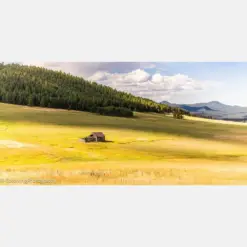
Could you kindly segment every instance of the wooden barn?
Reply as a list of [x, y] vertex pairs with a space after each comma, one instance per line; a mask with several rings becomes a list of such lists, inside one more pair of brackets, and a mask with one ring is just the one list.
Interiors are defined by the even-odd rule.
[[81, 139], [82, 141], [87, 142], [104, 142], [105, 140], [105, 135], [101, 132], [92, 132], [91, 135], [90, 135], [86, 137]]

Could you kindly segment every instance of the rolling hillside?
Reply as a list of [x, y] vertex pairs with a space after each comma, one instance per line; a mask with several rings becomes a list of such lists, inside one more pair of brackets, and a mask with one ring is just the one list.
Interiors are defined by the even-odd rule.
[[[9, 103], [22, 105], [35, 106], [64, 109], [70, 109], [84, 111], [96, 112], [101, 113], [103, 108], [107, 107], [107, 111], [111, 110], [114, 112], [116, 107], [119, 107], [132, 111], [147, 112], [156, 112], [161, 113], [173, 111], [172, 107], [162, 104], [157, 103], [151, 100], [139, 97], [136, 97], [128, 93], [118, 91], [109, 87], [92, 82], [87, 81], [82, 78], [73, 76], [72, 75], [33, 66], [26, 66], [15, 64], [0, 64], [0, 102]], [[114, 110], [108, 107], [115, 107]]]
[[[88, 112], [74, 111], [13, 105], [0, 103], [0, 177], [14, 181], [27, 181], [38, 184], [45, 180], [53, 181], [52, 184], [246, 184], [247, 178], [247, 126], [243, 123], [230, 124], [225, 121], [219, 124], [216, 120], [200, 119], [185, 116], [185, 120], [177, 120], [168, 115], [153, 113], [135, 113], [135, 118], [126, 118], [103, 116]], [[107, 143], [82, 143], [79, 139], [95, 131], [102, 131], [106, 136]]]

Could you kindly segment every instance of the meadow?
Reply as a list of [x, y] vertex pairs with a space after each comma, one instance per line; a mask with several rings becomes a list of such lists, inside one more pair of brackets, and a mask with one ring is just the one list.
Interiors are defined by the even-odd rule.
[[[189, 117], [182, 120], [174, 119], [169, 115], [150, 113], [135, 113], [133, 118], [109, 117], [86, 112], [20, 106], [0, 103], [0, 184], [41, 184], [49, 185], [74, 184], [89, 185], [94, 184], [107, 185], [112, 184], [141, 185], [154, 184], [165, 185], [169, 184], [184, 185], [204, 184], [208, 185], [227, 184], [247, 184], [247, 125], [243, 124]], [[83, 143], [78, 139], [96, 131], [104, 132], [108, 141], [104, 143]]]

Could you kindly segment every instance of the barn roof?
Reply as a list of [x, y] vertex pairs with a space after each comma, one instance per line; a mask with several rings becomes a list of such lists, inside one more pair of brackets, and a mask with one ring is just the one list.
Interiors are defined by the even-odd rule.
[[92, 134], [98, 137], [105, 137], [105, 135], [101, 132], [93, 132]]

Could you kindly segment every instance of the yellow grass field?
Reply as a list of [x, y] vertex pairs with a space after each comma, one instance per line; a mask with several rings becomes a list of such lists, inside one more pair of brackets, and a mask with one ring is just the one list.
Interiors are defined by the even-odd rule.
[[[161, 114], [145, 113], [136, 113], [134, 118], [107, 117], [85, 112], [37, 108], [4, 104], [0, 104], [0, 185], [28, 185], [32, 184], [39, 185], [50, 185], [73, 184], [84, 185], [89, 184], [114, 185], [193, 185], [197, 184], [208, 185], [220, 185], [247, 184], [247, 125], [243, 124], [187, 117], [183, 120], [177, 120]], [[100, 131], [104, 132], [109, 142], [101, 143], [83, 143], [78, 139], [95, 131]]]

